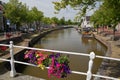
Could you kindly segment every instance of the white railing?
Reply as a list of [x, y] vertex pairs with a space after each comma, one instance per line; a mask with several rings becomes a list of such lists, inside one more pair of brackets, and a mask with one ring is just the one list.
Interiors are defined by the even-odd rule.
[[115, 60], [120, 61], [120, 59], [108, 57], [100, 56], [94, 54], [96, 53], [92, 52], [89, 54], [82, 53], [70, 52], [63, 51], [53, 50], [45, 49], [33, 48], [29, 47], [19, 46], [13, 45], [13, 43], [14, 42], [10, 41], [10, 45], [2, 44], [0, 44], [0, 46], [8, 46], [10, 49], [10, 53], [11, 59], [10, 60], [6, 59], [0, 58], [0, 60], [5, 61], [6, 61], [10, 62], [11, 66], [10, 77], [14, 77], [16, 74], [15, 68], [14, 67], [14, 63], [18, 63], [31, 66], [36, 66], [36, 67], [38, 66], [28, 63], [19, 61], [15, 61], [14, 58], [14, 54], [13, 49], [14, 47], [18, 48], [29, 49], [38, 50], [52, 52], [57, 52], [65, 54], [70, 54], [74, 55], [85, 56], [90, 57], [90, 59], [88, 65], [88, 69], [87, 73], [83, 72], [73, 71], [70, 72], [77, 74], [86, 75], [86, 80], [91, 80], [92, 76], [97, 77], [108, 79], [113, 80], [118, 80], [120, 79], [111, 77], [107, 76], [104, 76], [96, 74], [92, 74], [91, 69], [92, 71], [93, 60], [95, 57], [98, 58], [107, 59], [111, 60]]

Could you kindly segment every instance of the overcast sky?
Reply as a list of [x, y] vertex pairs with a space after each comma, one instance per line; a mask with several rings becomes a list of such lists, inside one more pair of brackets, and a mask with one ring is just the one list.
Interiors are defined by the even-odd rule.
[[[77, 11], [74, 10], [70, 8], [65, 9], [60, 11], [59, 14], [54, 14], [55, 10], [54, 9], [54, 4], [53, 6], [52, 1], [60, 1], [58, 0], [18, 0], [20, 1], [27, 4], [27, 6], [31, 7], [30, 8], [35, 6], [35, 7], [39, 8], [37, 9], [41, 11], [45, 13], [43, 14], [47, 17], [51, 17], [55, 16], [59, 18], [65, 17], [67, 21], [69, 19], [73, 20], [77, 12]], [[10, 0], [2, 0], [1, 1], [7, 2]], [[88, 15], [92, 14], [93, 11], [90, 11], [88, 14], [90, 14]]]

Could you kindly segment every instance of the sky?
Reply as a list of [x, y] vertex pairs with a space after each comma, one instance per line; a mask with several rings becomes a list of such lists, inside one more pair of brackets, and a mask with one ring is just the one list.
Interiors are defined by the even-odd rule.
[[[27, 3], [25, 4], [31, 8], [34, 7], [34, 6], [38, 8], [38, 10], [42, 11], [43, 13], [44, 11], [44, 15], [47, 17], [54, 17], [54, 16], [58, 18], [66, 17], [64, 18], [67, 20], [69, 19], [74, 20], [74, 18], [78, 11], [74, 10], [69, 7], [68, 8], [63, 10], [63, 9], [58, 13], [60, 14], [54, 14], [55, 10], [54, 9], [54, 4], [53, 6], [52, 1], [60, 1], [58, 0], [18, 0], [24, 3]], [[90, 11], [86, 14], [90, 15], [94, 12], [92, 11]], [[0, 1], [6, 2], [10, 1], [8, 0], [2, 0]]]

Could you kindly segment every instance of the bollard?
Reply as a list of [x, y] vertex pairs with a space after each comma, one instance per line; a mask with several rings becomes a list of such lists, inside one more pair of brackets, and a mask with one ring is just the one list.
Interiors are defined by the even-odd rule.
[[92, 72], [91, 72], [93, 64], [93, 60], [95, 57], [95, 53], [93, 52], [90, 53], [90, 58], [88, 68], [86, 80], [91, 80], [92, 76]]
[[10, 47], [9, 45], [10, 51], [11, 61], [10, 62], [11, 66], [10, 77], [14, 77], [16, 74], [15, 68], [14, 65], [14, 60], [13, 47], [13, 41], [10, 41]]

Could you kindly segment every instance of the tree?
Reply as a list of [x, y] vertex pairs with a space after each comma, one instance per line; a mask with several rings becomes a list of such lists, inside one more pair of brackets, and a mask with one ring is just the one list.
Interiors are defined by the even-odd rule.
[[69, 19], [70, 20], [66, 21], [67, 25], [73, 24], [71, 23], [73, 22]]
[[113, 29], [114, 37], [115, 35], [115, 29], [116, 25], [120, 22], [120, 15], [119, 17], [120, 13], [120, 11], [119, 13], [120, 9], [118, 8], [120, 5], [120, 1], [118, 0], [113, 0], [107, 1], [109, 0], [104, 0], [103, 4], [102, 4], [98, 10], [92, 15], [91, 21], [95, 22], [93, 23], [97, 25], [98, 25], [102, 24], [100, 25], [112, 25]]
[[42, 19], [44, 16], [42, 11], [40, 11], [35, 7], [33, 7], [30, 11], [28, 8], [26, 5], [27, 4], [21, 4], [23, 3], [18, 1], [20, 0], [10, 0], [9, 2], [4, 5], [5, 9], [5, 14], [4, 14], [7, 19], [9, 19], [12, 24], [16, 24], [19, 29], [19, 26], [27, 24], [30, 26], [34, 23], [35, 23], [37, 27], [39, 27]]
[[62, 0], [60, 1], [53, 2], [54, 6], [55, 4], [54, 8], [58, 11], [60, 11], [62, 9], [66, 8], [67, 6], [71, 6], [73, 8], [77, 10], [79, 10], [78, 17], [80, 14], [80, 20], [81, 18], [81, 17], [85, 15], [87, 10], [90, 9], [95, 8], [97, 6], [96, 3], [97, 5], [99, 1], [101, 5], [100, 7], [98, 6], [99, 7], [97, 11], [93, 14], [91, 21], [93, 21], [95, 26], [102, 25], [112, 25], [114, 34], [115, 36], [115, 29], [116, 25], [120, 22], [120, 7], [119, 9], [120, 4], [120, 0]]
[[33, 23], [34, 21], [36, 26], [34, 27], [38, 27], [36, 28], [40, 27], [41, 22], [43, 17], [44, 17], [43, 12], [38, 10], [36, 7], [34, 7], [30, 10], [30, 14], [29, 17], [31, 17]]
[[51, 24], [52, 22], [50, 18], [48, 17], [43, 17], [42, 20], [43, 23], [46, 24]]
[[65, 25], [65, 17], [62, 17], [60, 20], [60, 25]]
[[44, 16], [42, 11], [37, 11], [39, 10], [35, 7], [33, 7], [32, 10], [31, 10], [34, 21], [41, 21], [41, 20], [43, 17]]
[[103, 0], [60, 0], [62, 1], [57, 1], [53, 2], [54, 6], [54, 9], [55, 7], [56, 11], [60, 11], [62, 9], [67, 8], [67, 6], [71, 6], [73, 9], [78, 10], [79, 10], [79, 14], [82, 16], [85, 15], [86, 11], [89, 9], [91, 9], [96, 6], [97, 3], [95, 2], [101, 1]]
[[18, 25], [16, 26], [20, 26], [22, 22], [24, 22], [26, 18], [28, 7], [27, 9], [26, 5], [22, 5], [22, 3], [17, 0], [10, 0], [10, 2], [6, 3], [4, 6], [5, 10], [5, 14], [4, 14], [6, 18], [10, 20], [11, 22], [12, 23]]
[[52, 23], [57, 24], [59, 24], [59, 19], [56, 17], [52, 17], [51, 19]]

